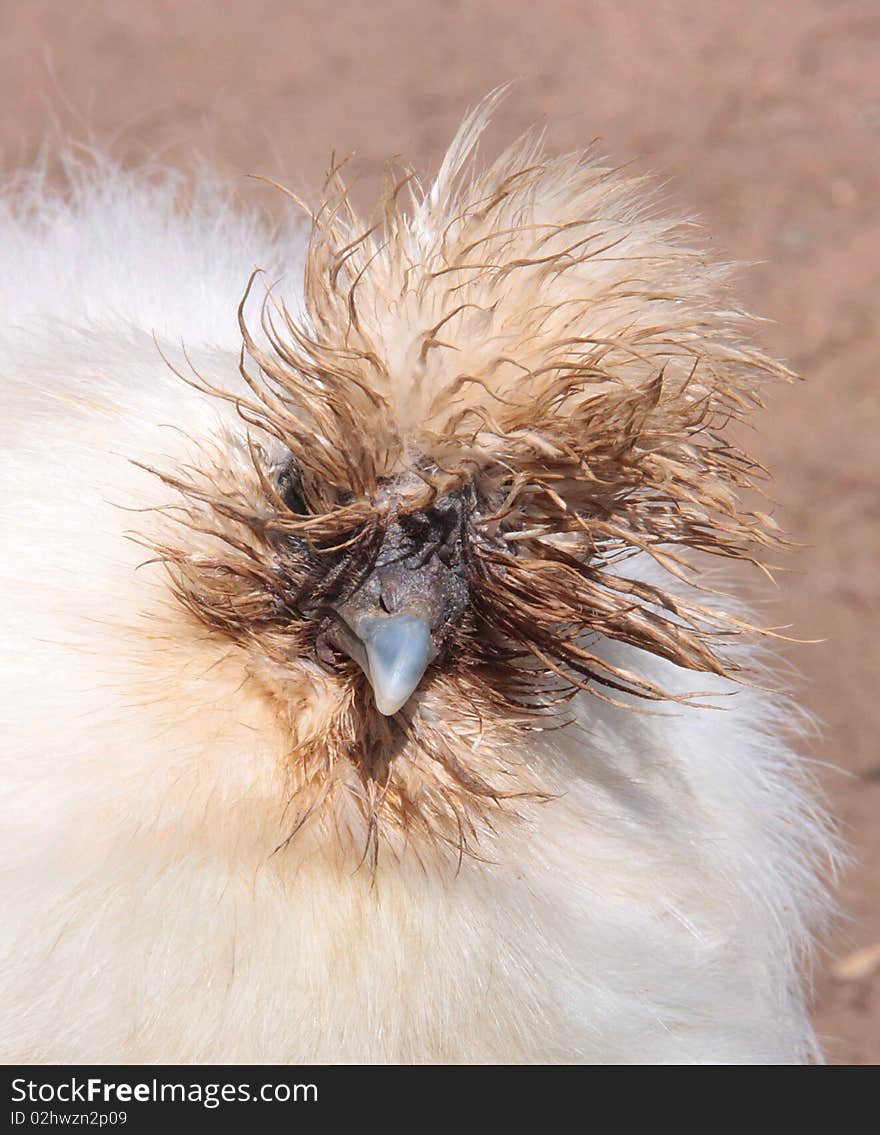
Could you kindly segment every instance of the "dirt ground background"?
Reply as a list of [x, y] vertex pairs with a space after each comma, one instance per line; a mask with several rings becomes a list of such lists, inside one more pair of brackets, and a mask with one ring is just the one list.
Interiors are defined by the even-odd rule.
[[316, 187], [331, 152], [356, 151], [364, 200], [390, 155], [405, 154], [425, 173], [432, 171], [462, 112], [500, 81], [519, 80], [497, 117], [493, 141], [509, 138], [534, 122], [545, 123], [550, 149], [576, 148], [598, 136], [603, 152], [666, 179], [672, 200], [702, 216], [720, 255], [757, 263], [742, 275], [740, 291], [746, 306], [770, 318], [763, 342], [810, 380], [776, 392], [761, 423], [760, 454], [774, 470], [784, 524], [806, 546], [785, 578], [774, 621], [793, 623], [801, 636], [829, 641], [789, 652], [803, 674], [802, 698], [825, 723], [812, 755], [845, 769], [823, 777], [858, 861], [841, 888], [845, 920], [817, 977], [816, 1020], [832, 1062], [880, 1062], [880, 960], [849, 981], [834, 977], [834, 960], [880, 943], [880, 781], [878, 667], [880, 652], [880, 383], [877, 336], [880, 314], [880, 4], [877, 0], [797, 2], [650, 0], [378, 0], [373, 4], [346, 0], [251, 0], [247, 3], [98, 0], [0, 0], [0, 162], [7, 172], [31, 163], [50, 130], [91, 137], [130, 163], [154, 156], [186, 166], [198, 152], [229, 173], [260, 172], [307, 193]]

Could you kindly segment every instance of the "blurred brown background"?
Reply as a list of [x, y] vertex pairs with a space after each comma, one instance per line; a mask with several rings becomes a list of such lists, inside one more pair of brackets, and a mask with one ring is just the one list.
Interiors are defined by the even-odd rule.
[[703, 217], [719, 255], [758, 262], [741, 276], [744, 304], [775, 321], [764, 328], [764, 343], [810, 380], [776, 392], [761, 425], [759, 453], [773, 468], [785, 527], [809, 546], [797, 555], [772, 620], [794, 624], [801, 637], [830, 640], [787, 652], [803, 673], [802, 698], [825, 723], [812, 755], [846, 770], [822, 775], [858, 860], [841, 889], [846, 918], [818, 975], [816, 1019], [832, 1062], [880, 1061], [880, 830], [880, 697], [878, 691], [880, 584], [880, 393], [876, 331], [880, 318], [880, 0], [793, 0], [769, 5], [758, 0], [542, 0], [381, 0], [373, 4], [348, 0], [251, 0], [247, 3], [99, 0], [0, 2], [0, 161], [7, 172], [33, 161], [48, 132], [58, 129], [94, 140], [130, 163], [153, 156], [186, 166], [199, 153], [228, 173], [266, 173], [307, 194], [317, 186], [331, 152], [356, 151], [362, 201], [390, 155], [405, 154], [426, 174], [434, 167], [464, 110], [500, 81], [520, 80], [498, 114], [493, 140], [508, 138], [534, 122], [546, 123], [550, 149], [576, 148], [598, 136], [603, 152], [661, 175], [674, 202]]

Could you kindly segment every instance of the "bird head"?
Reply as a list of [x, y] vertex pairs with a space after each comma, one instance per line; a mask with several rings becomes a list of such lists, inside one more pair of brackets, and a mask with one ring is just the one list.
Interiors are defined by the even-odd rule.
[[[290, 761], [307, 816], [352, 775], [373, 830], [383, 819], [462, 833], [462, 816], [534, 787], [514, 767], [517, 740], [548, 725], [580, 691], [625, 702], [669, 696], [647, 676], [601, 647], [610, 639], [695, 671], [732, 674], [723, 639], [736, 627], [675, 577], [695, 582], [692, 552], [741, 559], [776, 539], [770, 519], [742, 504], [759, 469], [729, 438], [728, 425], [756, 404], [761, 381], [783, 370], [745, 342], [745, 317], [726, 298], [725, 274], [688, 241], [688, 228], [660, 217], [644, 184], [582, 154], [550, 159], [529, 135], [481, 170], [472, 157], [491, 105], [467, 118], [428, 190], [407, 171], [389, 181], [371, 225], [356, 216], [337, 167], [331, 170], [320, 207], [312, 211], [301, 306], [292, 311], [266, 286], [258, 320], [248, 313], [261, 276], [252, 277], [238, 313], [242, 338], [239, 387], [224, 390], [191, 373], [183, 377], [236, 407], [238, 423], [203, 448], [198, 466], [160, 473], [186, 501], [184, 529], [158, 543], [179, 599], [194, 616], [245, 656], [249, 674], [266, 685], [290, 725]], [[671, 586], [649, 582], [626, 566], [634, 555], [653, 561]]]

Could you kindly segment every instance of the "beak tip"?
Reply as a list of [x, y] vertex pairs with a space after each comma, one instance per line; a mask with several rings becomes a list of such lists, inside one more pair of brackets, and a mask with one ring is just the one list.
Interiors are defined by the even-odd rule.
[[374, 687], [374, 701], [376, 708], [383, 716], [390, 717], [394, 716], [406, 703], [411, 695], [412, 691], [408, 692], [404, 696], [393, 699], [383, 697]]

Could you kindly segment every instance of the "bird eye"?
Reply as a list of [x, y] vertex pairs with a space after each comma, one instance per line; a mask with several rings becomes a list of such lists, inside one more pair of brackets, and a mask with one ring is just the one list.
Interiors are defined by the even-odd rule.
[[307, 515], [308, 511], [302, 495], [300, 479], [296, 471], [288, 467], [280, 476], [278, 486], [280, 495], [285, 504], [292, 513], [299, 515]]

